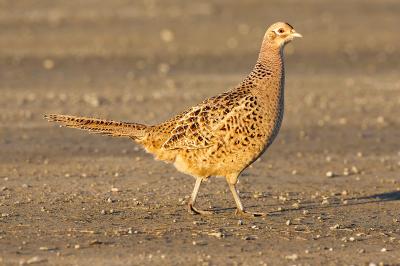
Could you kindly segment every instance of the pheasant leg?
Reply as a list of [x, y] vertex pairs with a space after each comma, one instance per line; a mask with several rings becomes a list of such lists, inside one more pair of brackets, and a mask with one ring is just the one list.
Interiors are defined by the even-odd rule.
[[234, 198], [235, 202], [237, 206], [237, 209], [235, 213], [237, 216], [246, 217], [257, 217], [266, 216], [266, 213], [252, 212], [245, 211], [240, 199], [239, 195], [236, 189], [236, 185], [234, 184], [230, 184], [229, 182], [229, 187], [231, 191]]
[[197, 178], [196, 181], [195, 186], [192, 193], [191, 197], [188, 204], [188, 209], [189, 213], [194, 214], [206, 215], [210, 215], [214, 213], [211, 211], [201, 210], [194, 207], [199, 189], [202, 181], [202, 178]]

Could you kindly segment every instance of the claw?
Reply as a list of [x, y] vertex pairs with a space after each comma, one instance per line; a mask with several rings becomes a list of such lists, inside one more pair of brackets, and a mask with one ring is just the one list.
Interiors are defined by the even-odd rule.
[[197, 215], [211, 215], [215, 213], [213, 211], [201, 210], [194, 207], [193, 204], [189, 203], [188, 206], [188, 211], [190, 214]]
[[242, 210], [237, 209], [235, 213], [235, 215], [246, 218], [253, 217], [263, 217], [267, 216], [267, 213], [253, 212], [249, 212]]

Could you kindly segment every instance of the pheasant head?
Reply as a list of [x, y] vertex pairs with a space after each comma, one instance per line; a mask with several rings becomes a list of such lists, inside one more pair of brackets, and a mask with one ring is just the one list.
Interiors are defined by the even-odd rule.
[[264, 39], [264, 41], [266, 41], [273, 45], [278, 47], [282, 47], [286, 44], [290, 42], [296, 37], [302, 37], [301, 33], [297, 33], [291, 25], [285, 22], [277, 22], [270, 26], [266, 32]]

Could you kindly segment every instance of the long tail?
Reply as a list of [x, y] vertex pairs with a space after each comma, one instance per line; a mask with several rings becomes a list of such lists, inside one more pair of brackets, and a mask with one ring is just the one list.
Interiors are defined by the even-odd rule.
[[49, 121], [58, 123], [62, 126], [73, 128], [77, 128], [83, 130], [87, 130], [93, 133], [104, 134], [104, 135], [120, 137], [130, 137], [135, 139], [143, 137], [146, 133], [147, 126], [140, 124], [136, 123], [120, 122], [108, 120], [104, 120], [92, 118], [72, 116], [66, 115], [51, 114], [43, 116]]

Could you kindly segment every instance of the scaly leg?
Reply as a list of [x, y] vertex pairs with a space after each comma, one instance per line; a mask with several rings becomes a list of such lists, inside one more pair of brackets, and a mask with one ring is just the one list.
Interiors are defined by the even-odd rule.
[[235, 202], [237, 206], [236, 215], [240, 216], [249, 217], [257, 217], [266, 216], [266, 213], [254, 213], [245, 211], [240, 199], [239, 195], [236, 189], [236, 185], [228, 182], [229, 186], [230, 189], [233, 195]]
[[211, 211], [201, 210], [194, 207], [199, 189], [202, 181], [202, 180], [203, 179], [198, 177], [196, 180], [195, 186], [192, 193], [191, 198], [189, 201], [188, 205], [188, 209], [189, 213], [194, 214], [209, 215], [214, 213]]

